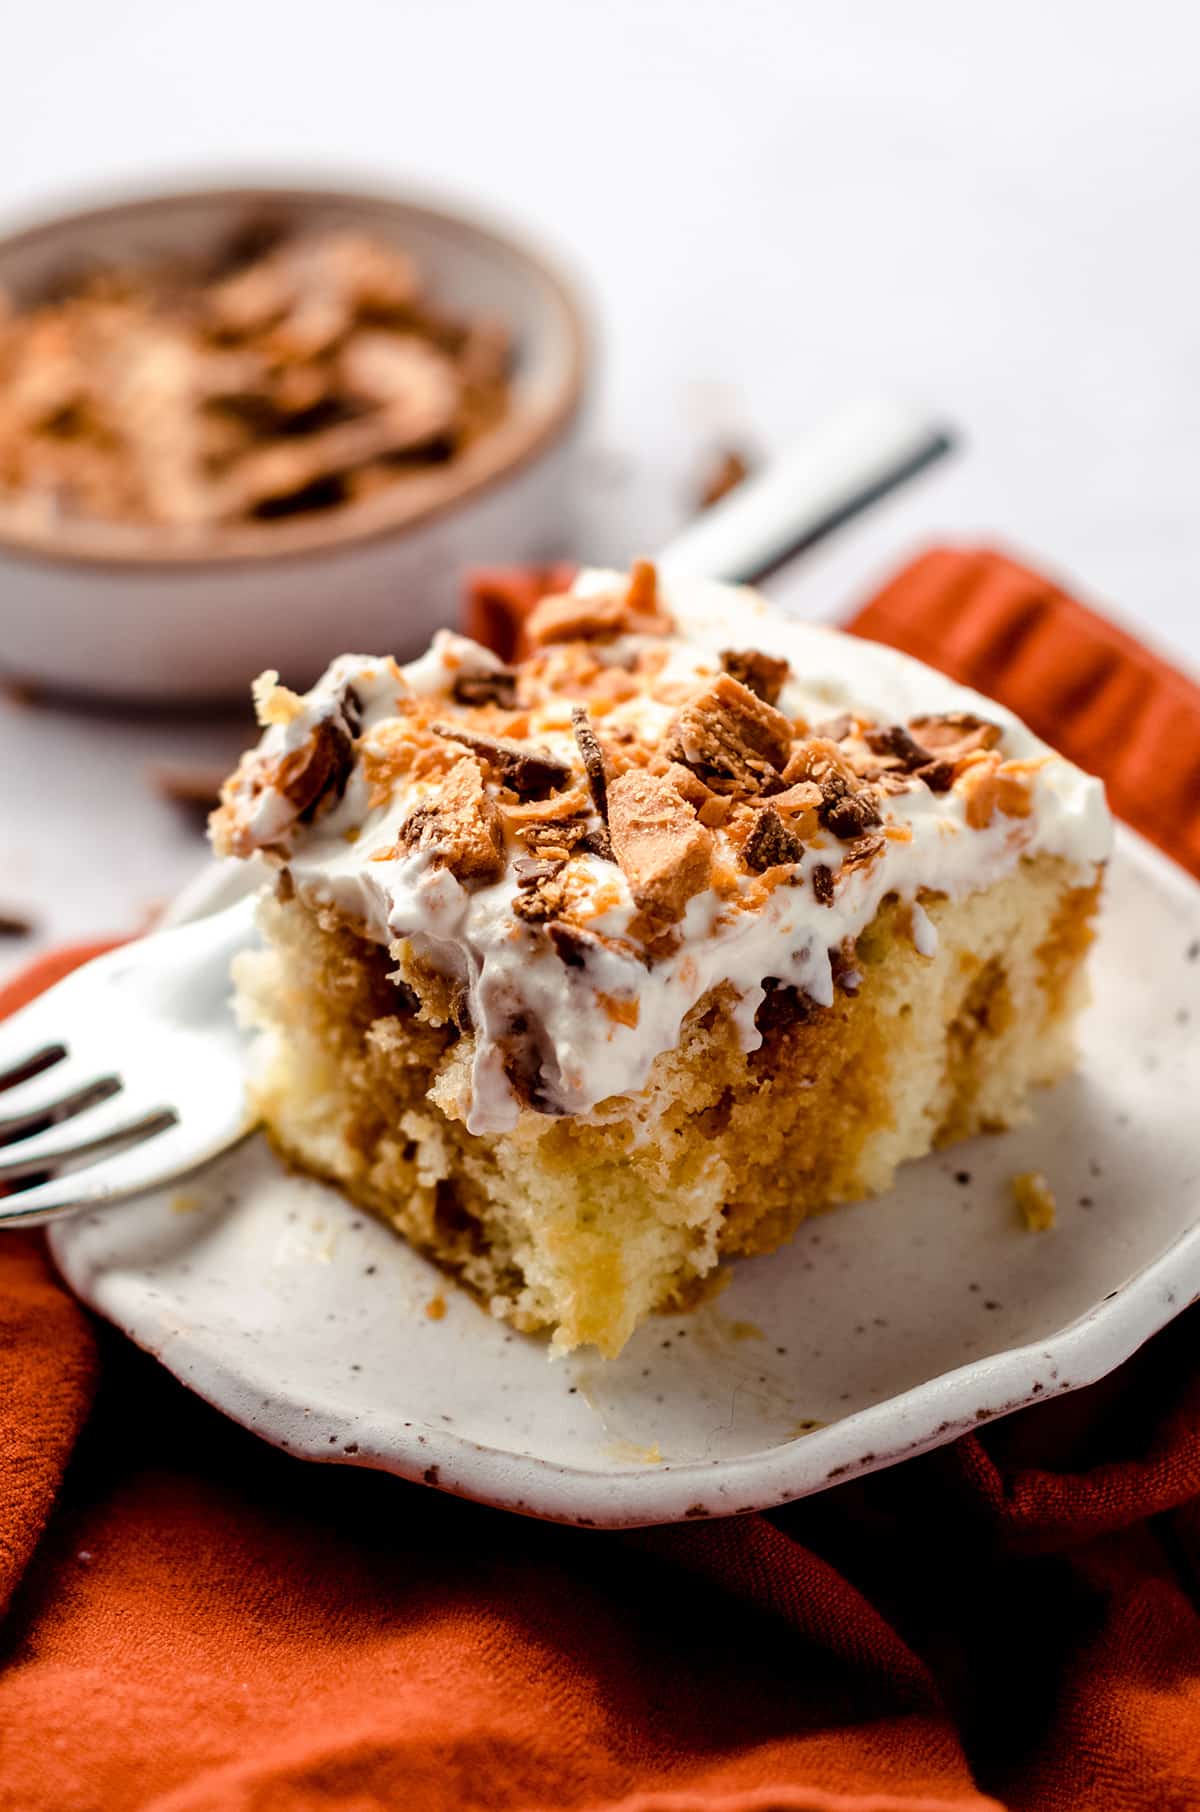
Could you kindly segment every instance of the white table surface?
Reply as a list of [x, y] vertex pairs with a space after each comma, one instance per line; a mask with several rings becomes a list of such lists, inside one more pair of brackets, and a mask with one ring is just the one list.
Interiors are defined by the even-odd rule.
[[[934, 538], [1003, 541], [1067, 576], [1182, 663], [1200, 669], [1200, 310], [1198, 8], [1146, 0], [1135, 11], [1099, 0], [1012, 0], [1003, 8], [964, 7], [956, 0], [859, 0], [843, 9], [794, 0], [608, 0], [604, 6], [553, 0], [341, 0], [339, 7], [210, 0], [201, 8], [143, 0], [95, 9], [81, 0], [54, 0], [16, 13], [5, 29], [9, 75], [0, 125], [0, 211], [17, 218], [77, 192], [234, 170], [409, 182], [483, 205], [530, 228], [590, 286], [604, 338], [604, 371], [592, 433], [597, 455], [581, 554], [609, 560], [654, 547], [676, 525], [703, 446], [733, 436], [769, 450], [852, 395], [896, 392], [940, 409], [965, 435], [965, 451], [777, 579], [775, 593], [803, 613], [833, 615], [866, 594], [873, 579]], [[204, 860], [199, 836], [148, 784], [149, 762], [229, 753], [239, 734], [231, 725], [125, 720], [0, 702], [0, 906], [33, 911], [38, 937], [0, 944], [0, 976], [41, 943], [133, 928]]]

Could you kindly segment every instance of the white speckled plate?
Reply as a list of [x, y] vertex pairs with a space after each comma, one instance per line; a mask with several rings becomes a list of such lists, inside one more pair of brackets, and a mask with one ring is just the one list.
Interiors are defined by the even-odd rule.
[[[1034, 1126], [960, 1146], [908, 1168], [888, 1196], [811, 1221], [784, 1252], [743, 1263], [718, 1301], [690, 1316], [653, 1320], [614, 1363], [583, 1355], [551, 1364], [544, 1345], [495, 1323], [398, 1240], [323, 1186], [285, 1174], [258, 1139], [171, 1190], [54, 1227], [49, 1235], [58, 1264], [76, 1291], [209, 1401], [276, 1444], [306, 1457], [371, 1466], [533, 1515], [597, 1526], [629, 1526], [768, 1508], [945, 1442], [984, 1419], [1097, 1379], [1200, 1294], [1200, 890], [1146, 844], [1124, 833], [1114, 862], [1079, 1075], [1042, 1099]], [[1033, 1235], [1016, 1222], [1008, 1179], [1025, 1169], [1042, 1169], [1059, 1198], [1056, 1230]], [[193, 915], [213, 899], [210, 885], [188, 902]], [[446, 1315], [433, 1320], [426, 1306], [445, 1292]]]

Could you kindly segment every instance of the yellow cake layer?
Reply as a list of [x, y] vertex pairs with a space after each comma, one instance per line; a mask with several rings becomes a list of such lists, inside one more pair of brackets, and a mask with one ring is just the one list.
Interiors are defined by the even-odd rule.
[[923, 898], [938, 937], [934, 956], [918, 954], [908, 908], [889, 898], [857, 941], [858, 990], [821, 1009], [789, 989], [770, 993], [760, 1012], [761, 1048], [742, 1051], [721, 988], [703, 997], [687, 1017], [678, 1047], [657, 1057], [644, 1090], [604, 1101], [586, 1114], [556, 1117], [523, 1108], [511, 1133], [471, 1135], [462, 1118], [474, 1037], [450, 1021], [452, 991], [397, 947], [391, 954], [285, 886], [261, 908], [267, 949], [240, 957], [236, 973], [242, 1014], [264, 1033], [254, 1097], [277, 1150], [383, 1218], [499, 1316], [525, 1331], [549, 1330], [558, 1351], [589, 1343], [611, 1357], [651, 1311], [696, 1301], [725, 1257], [776, 1249], [809, 1214], [888, 1189], [898, 1165], [950, 1141], [1026, 1119], [1031, 1089], [1060, 1078], [1073, 1064], [1073, 1021], [1087, 994], [1083, 963], [1099, 892], [1059, 857], [1035, 855], [989, 889], [960, 898]]

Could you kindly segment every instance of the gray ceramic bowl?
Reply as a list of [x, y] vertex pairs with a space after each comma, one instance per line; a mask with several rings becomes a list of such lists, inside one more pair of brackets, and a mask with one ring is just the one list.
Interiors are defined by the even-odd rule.
[[161, 528], [61, 520], [53, 528], [0, 526], [0, 669], [22, 680], [73, 692], [141, 700], [219, 700], [243, 691], [251, 677], [266, 666], [279, 667], [294, 684], [309, 682], [332, 655], [347, 648], [411, 655], [456, 614], [462, 570], [473, 563], [555, 557], [569, 544], [569, 481], [588, 361], [587, 327], [569, 286], [540, 256], [506, 235], [454, 211], [381, 195], [249, 186], [167, 194], [66, 215], [0, 240], [0, 287], [20, 301], [36, 299], [65, 269], [210, 253], [249, 219], [266, 214], [295, 231], [357, 228], [411, 251], [438, 301], [457, 311], [493, 313], [509, 323], [517, 348], [512, 407], [506, 420], [450, 464], [335, 512], [218, 530], [200, 548]]

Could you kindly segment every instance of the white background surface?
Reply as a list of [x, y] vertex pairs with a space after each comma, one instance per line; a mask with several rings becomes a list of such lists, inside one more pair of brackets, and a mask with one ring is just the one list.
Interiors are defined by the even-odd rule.
[[[77, 192], [238, 170], [410, 182], [481, 204], [530, 228], [589, 285], [605, 339], [585, 554], [602, 560], [652, 548], [675, 525], [704, 445], [733, 434], [768, 450], [851, 395], [895, 391], [940, 409], [965, 435], [964, 453], [775, 582], [776, 593], [804, 613], [842, 611], [911, 551], [937, 537], [1001, 540], [1062, 572], [1182, 662], [1200, 669], [1200, 352], [1200, 11], [1185, 0], [1124, 5], [1034, 0], [984, 7], [939, 0], [864, 0], [838, 8], [798, 0], [504, 0], [343, 0], [337, 5], [155, 0], [95, 7], [58, 0], [7, 20], [5, 104], [0, 121], [0, 210], [17, 218]], [[199, 840], [147, 784], [147, 761], [232, 748], [231, 728], [86, 717], [0, 704], [0, 905], [34, 910], [43, 940], [132, 928], [203, 859]], [[0, 945], [0, 972], [30, 949]]]

